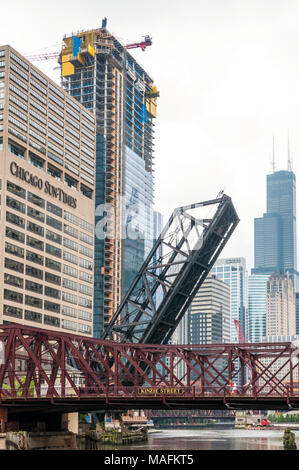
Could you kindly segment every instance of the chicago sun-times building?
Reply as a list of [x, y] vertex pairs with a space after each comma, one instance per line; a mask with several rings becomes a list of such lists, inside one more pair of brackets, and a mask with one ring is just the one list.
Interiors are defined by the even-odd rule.
[[95, 147], [95, 119], [93, 115], [23, 57], [9, 46], [0, 46], [0, 195], [1, 199], [0, 210], [0, 323], [20, 323], [43, 328], [60, 330], [93, 336], [94, 211]]

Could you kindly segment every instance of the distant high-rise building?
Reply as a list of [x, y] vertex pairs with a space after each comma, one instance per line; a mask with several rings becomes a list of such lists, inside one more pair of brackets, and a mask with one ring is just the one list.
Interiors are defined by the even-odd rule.
[[248, 275], [248, 307], [247, 332], [247, 338], [249, 342], [257, 342], [261, 341], [261, 338], [266, 335], [266, 302], [267, 282], [269, 278], [269, 275]]
[[230, 343], [230, 289], [228, 285], [213, 275], [208, 276], [195, 296], [188, 310], [188, 319], [189, 323], [188, 332], [188, 344], [205, 344]]
[[296, 335], [299, 335], [299, 293], [296, 293]]
[[294, 287], [289, 274], [283, 275], [279, 273], [276, 273], [271, 276], [267, 282], [266, 311], [266, 336], [292, 335], [296, 335], [296, 300]]
[[230, 288], [230, 305], [231, 337], [230, 341], [236, 343], [239, 341], [238, 334], [235, 327], [234, 320], [238, 320], [245, 336], [246, 334], [246, 319], [248, 311], [248, 293], [247, 288], [248, 280], [248, 276], [246, 268], [246, 262], [245, 258], [229, 258], [217, 260], [210, 272], [215, 275], [221, 280], [228, 284]]
[[[105, 210], [102, 205], [110, 206], [108, 220], [114, 236], [96, 237], [95, 244], [94, 320], [94, 336], [98, 338], [111, 319], [113, 314], [141, 266], [152, 245], [153, 235], [153, 223], [152, 210], [154, 181], [153, 176], [154, 119], [156, 112], [157, 91], [150, 76], [119, 41], [106, 29], [106, 19], [101, 28], [64, 35], [60, 60], [63, 88], [95, 115], [97, 127], [96, 162], [95, 168], [86, 167], [90, 173], [95, 170], [96, 176], [95, 202], [97, 208], [95, 216], [96, 227], [101, 224]], [[89, 151], [84, 133], [82, 137], [82, 159], [88, 157]]]
[[296, 179], [295, 174], [291, 171], [278, 171], [267, 176], [267, 211], [262, 218], [255, 218], [255, 264], [251, 274], [273, 274], [274, 272], [289, 273], [293, 282], [296, 291], [299, 289], [297, 267], [296, 219]]

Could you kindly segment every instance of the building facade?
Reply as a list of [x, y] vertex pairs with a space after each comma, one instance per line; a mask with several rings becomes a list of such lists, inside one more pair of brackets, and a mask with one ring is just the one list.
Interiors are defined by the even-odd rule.
[[248, 275], [248, 316], [247, 329], [246, 327], [248, 333], [247, 337], [249, 342], [260, 342], [262, 337], [266, 335], [266, 304], [267, 282], [269, 278], [269, 275]]
[[279, 273], [276, 273], [271, 276], [267, 282], [266, 311], [266, 336], [279, 336], [284, 335], [291, 336], [296, 334], [296, 296], [292, 281], [289, 274], [283, 275]]
[[218, 279], [215, 275], [208, 276], [195, 296], [188, 310], [188, 319], [189, 323], [188, 332], [188, 344], [209, 344], [230, 343], [230, 289], [228, 284]]
[[94, 116], [72, 98], [10, 46], [1, 46], [0, 51], [0, 158], [1, 201], [0, 256], [1, 269], [0, 284], [0, 323], [15, 322], [50, 329], [60, 329], [92, 336], [93, 332], [94, 213], [95, 121]]
[[210, 272], [215, 275], [224, 282], [229, 285], [230, 291], [230, 320], [231, 324], [230, 326], [231, 336], [230, 341], [233, 343], [239, 343], [238, 333], [236, 330], [234, 320], [238, 320], [244, 335], [246, 336], [246, 329], [248, 310], [248, 276], [246, 266], [246, 260], [243, 258], [226, 258], [217, 260]]
[[272, 274], [279, 271], [283, 274], [289, 272], [296, 291], [299, 289], [297, 267], [296, 210], [296, 179], [295, 174], [291, 171], [279, 171], [267, 176], [267, 213], [261, 218], [255, 218], [255, 266], [251, 274]]
[[153, 236], [153, 218], [152, 214], [153, 192], [153, 145], [157, 95], [152, 79], [121, 43], [105, 27], [64, 36], [60, 60], [63, 88], [96, 116], [97, 128], [96, 165], [96, 192], [95, 203], [97, 208], [95, 223], [100, 227], [106, 206], [110, 215], [110, 229], [104, 238], [96, 237], [95, 246], [94, 334], [98, 338], [108, 323], [143, 262], [152, 244]]

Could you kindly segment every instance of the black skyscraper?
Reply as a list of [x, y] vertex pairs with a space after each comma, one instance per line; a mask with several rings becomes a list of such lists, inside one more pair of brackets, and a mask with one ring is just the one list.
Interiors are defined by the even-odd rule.
[[296, 292], [299, 287], [297, 279], [297, 259], [296, 236], [296, 179], [295, 174], [291, 171], [279, 171], [267, 176], [267, 213], [261, 218], [255, 218], [255, 266], [252, 270], [252, 274], [271, 274], [277, 271], [284, 273], [289, 272], [292, 278]]

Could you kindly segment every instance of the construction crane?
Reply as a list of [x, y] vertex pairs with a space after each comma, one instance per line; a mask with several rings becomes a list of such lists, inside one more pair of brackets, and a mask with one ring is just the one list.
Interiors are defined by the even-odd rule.
[[234, 319], [234, 324], [237, 332], [238, 338], [239, 343], [243, 344], [247, 343], [247, 341], [244, 335], [239, 322], [237, 319]]
[[[26, 58], [31, 61], [50, 60], [58, 59], [60, 55], [60, 52], [55, 52], [32, 55], [25, 55]], [[140, 48], [143, 52], [147, 47], [152, 45], [152, 38], [148, 35], [147, 35], [143, 37], [144, 39], [143, 41], [126, 45], [123, 48], [128, 49]]]

